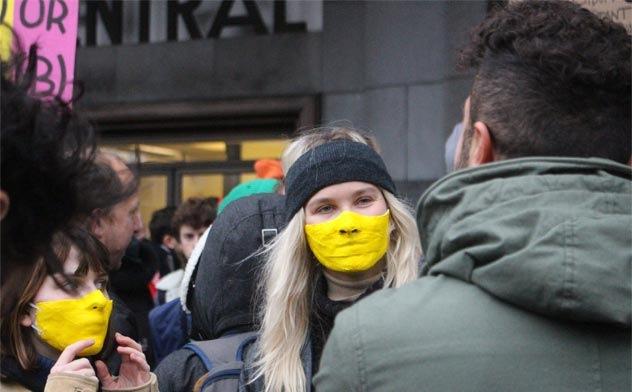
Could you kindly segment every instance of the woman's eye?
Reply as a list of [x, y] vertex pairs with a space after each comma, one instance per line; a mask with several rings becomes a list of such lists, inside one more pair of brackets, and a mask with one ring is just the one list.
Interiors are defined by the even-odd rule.
[[74, 291], [78, 289], [78, 287], [77, 283], [72, 280], [68, 279], [66, 279], [66, 280], [62, 282], [62, 288], [65, 290], [70, 291]]
[[106, 289], [107, 285], [107, 280], [103, 279], [104, 280], [99, 280], [95, 282], [95, 285], [97, 289], [102, 290]]
[[319, 214], [324, 214], [329, 213], [333, 211], [333, 207], [329, 205], [325, 205], [316, 209], [316, 213]]
[[355, 202], [359, 205], [365, 205], [369, 204], [374, 200], [370, 197], [361, 197]]

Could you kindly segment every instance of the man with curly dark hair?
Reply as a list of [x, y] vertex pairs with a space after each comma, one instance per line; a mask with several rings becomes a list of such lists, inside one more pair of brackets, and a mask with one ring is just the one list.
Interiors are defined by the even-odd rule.
[[476, 67], [475, 81], [464, 112], [464, 130], [457, 153], [457, 167], [466, 168], [437, 181], [420, 199], [416, 213], [426, 260], [421, 279], [399, 289], [375, 294], [339, 315], [323, 354], [319, 373], [313, 380], [318, 391], [366, 390], [379, 391], [631, 391], [632, 261], [632, 170], [627, 164], [631, 156], [630, 37], [624, 28], [569, 2], [516, 1], [492, 14], [474, 30], [472, 42], [463, 53], [463, 63]]
[[[506, 8], [496, 17], [486, 19], [473, 33], [472, 43], [461, 52], [460, 63], [462, 67], [475, 67], [477, 71], [471, 93], [470, 120], [464, 133], [462, 155], [456, 164], [461, 168], [496, 160], [536, 156], [596, 157], [608, 159], [624, 164], [629, 162], [632, 151], [631, 110], [630, 37], [622, 26], [596, 17], [587, 10], [574, 5], [555, 2], [522, 3]], [[482, 157], [469, 156], [475, 151], [486, 155]]]
[[215, 198], [205, 198], [193, 197], [184, 201], [175, 211], [171, 222], [173, 232], [175, 233], [178, 246], [178, 251], [182, 253], [184, 263], [175, 270], [162, 277], [156, 286], [158, 293], [158, 303], [162, 304], [179, 297], [180, 293], [180, 284], [185, 274], [184, 267], [193, 252], [195, 246], [207, 229], [215, 219], [217, 214], [217, 204]]
[[215, 219], [217, 214], [217, 204], [215, 198], [204, 198], [192, 197], [183, 202], [175, 211], [172, 222], [172, 228], [176, 236], [177, 241], [184, 256], [186, 261], [190, 257], [197, 242], [202, 235]]

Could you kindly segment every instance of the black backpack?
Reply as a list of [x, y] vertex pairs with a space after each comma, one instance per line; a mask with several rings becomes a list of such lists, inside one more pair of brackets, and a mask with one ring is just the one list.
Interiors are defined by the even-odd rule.
[[258, 303], [253, 302], [260, 277], [260, 269], [262, 262], [261, 248], [275, 237], [285, 223], [284, 197], [276, 194], [259, 194], [234, 201], [219, 214], [211, 229], [190, 284], [187, 296], [187, 306], [191, 311], [192, 321], [191, 340], [184, 348], [193, 351], [205, 366], [207, 373], [197, 381], [194, 391], [237, 391], [243, 360], [244, 350], [257, 338], [254, 329]]
[[219, 214], [209, 232], [205, 245], [190, 282], [186, 298], [186, 304], [191, 313], [191, 338], [197, 340], [211, 340], [230, 333], [243, 332], [252, 329], [258, 304], [252, 302], [259, 280], [262, 257], [259, 252], [264, 244], [272, 240], [281, 229], [285, 222], [285, 211], [284, 196], [273, 194], [259, 194], [237, 200], [230, 204]]

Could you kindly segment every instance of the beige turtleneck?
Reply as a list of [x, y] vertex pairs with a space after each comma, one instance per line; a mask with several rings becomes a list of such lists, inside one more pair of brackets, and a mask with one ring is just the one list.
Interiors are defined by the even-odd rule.
[[383, 263], [379, 263], [370, 270], [360, 274], [352, 274], [329, 271], [323, 267], [323, 274], [327, 282], [328, 289], [327, 296], [334, 301], [354, 301], [363, 294], [366, 290], [383, 276], [384, 268]]

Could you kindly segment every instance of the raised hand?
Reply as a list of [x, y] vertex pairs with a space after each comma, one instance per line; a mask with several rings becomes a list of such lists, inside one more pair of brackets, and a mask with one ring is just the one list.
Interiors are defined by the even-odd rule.
[[84, 376], [96, 378], [94, 369], [86, 358], [75, 359], [76, 356], [82, 351], [91, 346], [96, 342], [92, 339], [84, 339], [76, 342], [66, 347], [62, 352], [50, 372], [51, 374], [58, 373], [69, 373], [82, 375]]
[[101, 383], [101, 387], [107, 389], [122, 389], [140, 386], [150, 381], [150, 368], [142, 351], [142, 347], [132, 339], [117, 332], [115, 336], [118, 345], [117, 350], [122, 359], [118, 377], [112, 377], [105, 363], [101, 361], [96, 361], [96, 373]]

